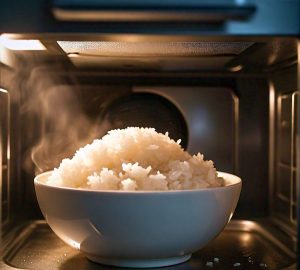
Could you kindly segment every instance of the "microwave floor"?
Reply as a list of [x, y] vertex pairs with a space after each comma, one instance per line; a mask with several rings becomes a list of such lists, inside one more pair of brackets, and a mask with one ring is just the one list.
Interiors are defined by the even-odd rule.
[[[232, 220], [220, 235], [204, 248], [193, 254], [192, 258], [187, 262], [177, 265], [162, 268], [165, 270], [171, 269], [178, 270], [217, 269], [227, 270], [238, 269], [253, 269], [257, 270], [264, 269], [296, 269], [295, 263], [296, 259], [294, 254], [283, 246], [276, 238], [259, 223], [251, 221], [239, 220]], [[19, 233], [17, 239], [11, 245], [0, 263], [0, 269], [53, 269], [66, 270], [81, 269], [85, 270], [114, 269], [119, 269], [116, 267], [110, 267], [94, 263], [86, 259], [84, 255], [68, 246], [56, 236], [44, 221], [37, 221], [32, 223]]]

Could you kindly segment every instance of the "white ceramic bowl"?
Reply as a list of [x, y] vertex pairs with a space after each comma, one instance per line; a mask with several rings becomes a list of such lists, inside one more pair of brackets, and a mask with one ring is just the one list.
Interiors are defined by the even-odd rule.
[[56, 234], [69, 245], [83, 252], [90, 260], [109, 265], [131, 267], [154, 267], [165, 266], [180, 263], [189, 259], [192, 253], [204, 246], [218, 235], [229, 221], [233, 214], [238, 201], [241, 189], [241, 178], [227, 173], [218, 173], [226, 180], [226, 185], [222, 187], [197, 190], [175, 191], [156, 192], [142, 191], [127, 192], [119, 191], [96, 191], [52, 186], [45, 184], [50, 172], [46, 172], [37, 176], [34, 181], [38, 201], [45, 219]]

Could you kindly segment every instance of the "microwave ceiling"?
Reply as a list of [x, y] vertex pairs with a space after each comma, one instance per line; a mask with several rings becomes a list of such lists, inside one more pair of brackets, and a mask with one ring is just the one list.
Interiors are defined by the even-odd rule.
[[293, 65], [297, 59], [297, 39], [289, 38], [270, 38], [266, 40], [251, 38], [239, 40], [235, 38], [231, 40], [221, 37], [217, 40], [208, 37], [197, 41], [179, 40], [156, 39], [142, 40], [123, 40], [119, 37], [114, 40], [100, 39], [96, 37], [78, 36], [54, 36], [50, 35], [30, 36], [11, 36], [6, 37], [13, 41], [33, 39], [39, 40], [47, 50], [11, 50], [3, 47], [2, 56], [0, 62], [10, 66], [17, 66], [25, 61], [29, 65], [45, 65], [49, 66], [59, 64], [72, 70], [76, 70], [123, 71], [195, 71], [238, 72], [240, 71], [261, 74], [261, 72], [270, 72]]
[[240, 54], [255, 43], [251, 42], [150, 42], [152, 43], [142, 42], [86, 41], [58, 41], [57, 43], [61, 48], [69, 57], [74, 66], [81, 68], [91, 68], [120, 69], [134, 69], [174, 71], [178, 69], [183, 70], [219, 70], [224, 68], [235, 56]]

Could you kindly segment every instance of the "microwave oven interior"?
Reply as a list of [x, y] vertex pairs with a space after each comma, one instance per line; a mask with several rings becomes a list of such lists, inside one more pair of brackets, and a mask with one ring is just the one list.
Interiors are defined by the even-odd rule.
[[195, 253], [189, 262], [165, 269], [210, 269], [214, 258], [219, 258], [219, 263], [213, 263], [213, 269], [296, 269], [297, 259], [297, 219], [299, 188], [300, 147], [299, 56], [300, 46], [296, 37], [216, 37], [129, 35], [37, 34], [3, 34], [0, 38], [0, 120], [1, 254], [0, 269], [106, 269], [110, 268], [89, 262], [77, 251], [69, 247], [54, 235], [43, 218], [37, 203], [33, 183], [34, 175], [57, 167], [64, 157], [70, 157], [80, 147], [105, 134], [108, 130], [130, 126], [154, 127], [161, 132], [168, 131], [171, 137], [182, 140], [181, 145], [191, 153], [202, 152], [206, 159], [213, 160], [218, 170], [236, 174], [242, 178], [243, 186], [238, 206], [232, 220], [221, 234], [207, 246]]

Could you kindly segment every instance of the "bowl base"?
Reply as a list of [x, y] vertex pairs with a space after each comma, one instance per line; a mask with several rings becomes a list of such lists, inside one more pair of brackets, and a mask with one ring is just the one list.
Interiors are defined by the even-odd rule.
[[125, 260], [127, 259], [114, 259], [106, 258], [90, 255], [86, 255], [88, 259], [89, 259], [94, 262], [106, 265], [116, 266], [120, 267], [141, 268], [151, 268], [168, 266], [182, 263], [190, 259], [191, 258], [191, 254], [190, 254], [182, 256], [169, 258], [155, 259], [140, 259], [136, 260], [132, 259]]

